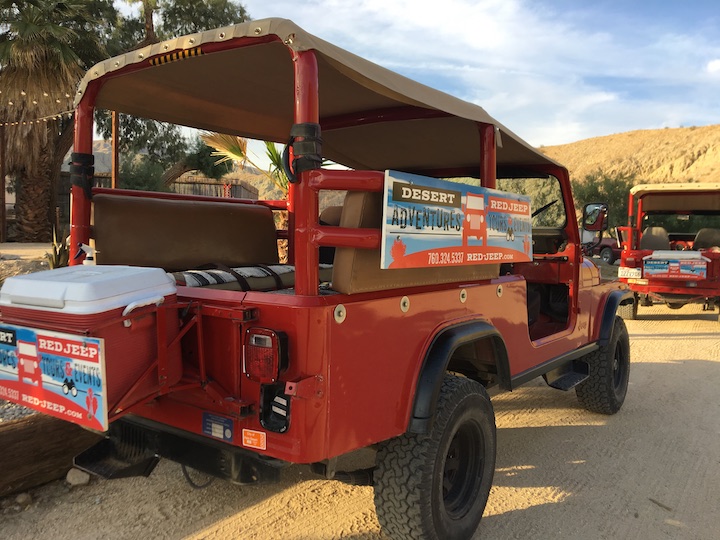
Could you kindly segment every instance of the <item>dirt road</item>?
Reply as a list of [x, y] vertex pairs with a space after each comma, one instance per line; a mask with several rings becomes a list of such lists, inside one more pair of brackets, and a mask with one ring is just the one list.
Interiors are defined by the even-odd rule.
[[[627, 403], [617, 416], [609, 417], [588, 413], [578, 406], [574, 393], [559, 393], [538, 380], [515, 392], [493, 395], [498, 427], [498, 455], [495, 484], [476, 539], [653, 539], [713, 540], [720, 537], [720, 392], [720, 326], [716, 314], [704, 313], [694, 306], [675, 311], [662, 307], [640, 309], [643, 320], [629, 321], [633, 360]], [[60, 481], [33, 491], [33, 504], [23, 511], [0, 510], [0, 536], [3, 540], [168, 539], [250, 539], [321, 540], [338, 538], [381, 539], [370, 488], [318, 480], [304, 467], [291, 468], [281, 484], [263, 487], [237, 487], [218, 481], [203, 491], [194, 490], [183, 480], [179, 465], [164, 461], [150, 478], [92, 482], [89, 486], [68, 490]]]

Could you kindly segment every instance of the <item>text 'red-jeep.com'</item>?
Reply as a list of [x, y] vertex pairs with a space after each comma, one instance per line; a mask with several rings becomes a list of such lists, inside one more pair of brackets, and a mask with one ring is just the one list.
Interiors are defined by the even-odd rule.
[[[374, 485], [378, 519], [388, 534], [400, 538], [470, 538], [479, 524], [492, 484], [496, 450], [495, 419], [486, 388], [512, 389], [539, 376], [559, 390], [575, 389], [581, 404], [592, 412], [614, 414], [624, 402], [629, 376], [629, 337], [616, 308], [630, 299], [624, 283], [601, 282], [597, 265], [584, 259], [567, 170], [530, 147], [481, 108], [416, 83], [314, 37], [287, 20], [266, 19], [173, 39], [102, 62], [89, 71], [78, 89], [72, 175], [71, 243], [93, 246], [96, 265], [80, 265], [7, 279], [1, 291], [0, 396], [108, 434], [102, 442], [76, 458], [77, 466], [106, 477], [149, 474], [160, 456], [240, 484], [275, 480], [286, 464], [309, 464], [324, 477]], [[226, 134], [285, 143], [286, 168], [292, 180], [286, 201], [252, 201], [108, 189], [93, 186], [93, 112], [99, 108]], [[340, 194], [341, 206], [327, 210], [319, 205], [327, 194]], [[288, 212], [288, 230], [276, 230], [273, 212]], [[279, 261], [278, 242], [288, 240], [288, 263]], [[605, 226], [595, 207], [589, 229]], [[322, 167], [326, 159], [344, 167]], [[368, 465], [349, 466], [369, 456]], [[321, 249], [330, 263], [320, 264]]]
[[704, 310], [714, 310], [720, 299], [720, 183], [677, 183], [673, 184], [646, 184], [634, 186], [630, 191], [628, 226], [619, 228], [623, 239], [623, 248], [618, 276], [634, 293], [634, 303], [623, 305], [620, 311], [624, 317], [635, 319], [638, 314], [638, 305], [651, 306], [655, 303], [663, 303], [674, 310], [690, 303], [701, 303]]

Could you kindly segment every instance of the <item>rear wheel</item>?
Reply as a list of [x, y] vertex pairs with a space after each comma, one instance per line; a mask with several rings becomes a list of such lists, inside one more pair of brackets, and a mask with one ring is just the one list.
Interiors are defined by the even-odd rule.
[[377, 515], [384, 532], [395, 539], [468, 539], [472, 537], [481, 519], [489, 494], [495, 467], [496, 431], [492, 406], [483, 385], [466, 378], [447, 374], [443, 382], [433, 425], [429, 433], [424, 435], [406, 434], [386, 442], [379, 448], [377, 458], [378, 466], [374, 474], [375, 502]]
[[612, 248], [606, 247], [601, 250], [600, 255], [601, 260], [607, 264], [611, 265], [616, 261]]
[[588, 410], [603, 414], [614, 414], [619, 411], [623, 404], [627, 393], [630, 369], [630, 350], [628, 333], [623, 318], [616, 317], [611, 337], [606, 345], [594, 352], [587, 355], [584, 359], [589, 365], [589, 378], [576, 387], [576, 394], [581, 404]]
[[667, 305], [670, 309], [676, 310], [682, 308], [685, 304], [686, 303], [678, 302], [668, 302]]

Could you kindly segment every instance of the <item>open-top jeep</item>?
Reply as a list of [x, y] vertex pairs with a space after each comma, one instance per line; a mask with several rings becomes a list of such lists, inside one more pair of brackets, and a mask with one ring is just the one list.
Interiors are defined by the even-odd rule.
[[720, 183], [676, 183], [672, 184], [645, 184], [634, 186], [630, 191], [628, 225], [620, 228], [623, 248], [618, 276], [634, 293], [634, 304], [624, 304], [620, 311], [624, 317], [635, 319], [638, 313], [638, 305], [648, 306], [661, 302], [673, 309], [678, 309], [689, 303], [701, 303], [704, 310], [714, 310], [720, 299]]
[[[402, 538], [469, 538], [478, 526], [491, 488], [496, 452], [495, 420], [486, 387], [511, 390], [539, 376], [560, 390], [575, 389], [581, 404], [591, 411], [613, 415], [624, 403], [629, 377], [629, 336], [616, 310], [629, 294], [621, 283], [601, 282], [597, 266], [583, 256], [567, 170], [538, 152], [480, 108], [407, 79], [316, 38], [287, 20], [266, 19], [177, 38], [105, 61], [89, 71], [78, 89], [72, 189], [71, 242], [94, 246], [96, 266], [80, 265], [7, 279], [0, 294], [0, 396], [108, 434], [102, 442], [76, 458], [76, 465], [106, 477], [149, 474], [160, 456], [237, 483], [271, 482], [288, 463], [306, 463], [328, 478], [374, 484], [378, 520], [389, 534]], [[292, 181], [286, 201], [251, 201], [97, 188], [93, 183], [93, 114], [96, 107], [259, 140], [286, 142], [286, 169]], [[320, 209], [321, 193], [347, 191], [341, 208]], [[289, 229], [276, 231], [272, 212], [288, 211]], [[289, 242], [289, 264], [279, 263], [278, 239]], [[348, 466], [362, 451], [372, 462], [358, 470]], [[319, 249], [334, 250], [331, 265], [319, 263]], [[596, 206], [585, 227], [602, 229]], [[345, 166], [325, 169], [324, 159]], [[65, 392], [67, 378], [74, 382], [74, 392]]]

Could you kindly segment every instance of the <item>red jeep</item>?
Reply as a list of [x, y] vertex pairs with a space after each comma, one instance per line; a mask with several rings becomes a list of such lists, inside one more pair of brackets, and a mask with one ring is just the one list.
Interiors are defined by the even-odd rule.
[[621, 311], [626, 318], [637, 318], [638, 305], [647, 306], [662, 302], [672, 309], [678, 309], [689, 303], [701, 303], [704, 310], [714, 310], [720, 298], [720, 183], [679, 184], [644, 184], [633, 187], [630, 191], [628, 226], [619, 228], [624, 239], [619, 278], [628, 285], [634, 294], [634, 303], [624, 305]]
[[622, 250], [620, 243], [616, 238], [607, 236], [600, 239], [599, 241], [588, 244], [585, 252], [587, 256], [598, 256], [604, 263], [612, 265], [616, 260], [620, 259]]
[[[494, 386], [509, 391], [541, 375], [552, 388], [575, 391], [582, 406], [595, 413], [616, 414], [626, 397], [630, 365], [628, 334], [616, 308], [630, 295], [623, 284], [601, 281], [597, 265], [583, 257], [567, 170], [535, 150], [477, 106], [416, 83], [314, 37], [287, 20], [266, 19], [173, 39], [108, 60], [90, 70], [78, 89], [73, 167], [71, 243], [94, 246], [96, 266], [76, 266], [7, 279], [0, 294], [0, 347], [12, 355], [18, 339], [37, 343], [44, 375], [42, 388], [19, 383], [15, 372], [0, 371], [0, 385], [19, 389], [21, 403], [107, 433], [106, 439], [77, 458], [76, 465], [106, 477], [149, 474], [160, 456], [243, 485], [275, 480], [286, 465], [303, 462], [328, 478], [374, 485], [378, 519], [388, 534], [400, 538], [470, 539], [479, 524], [489, 494], [495, 466], [496, 436], [493, 409], [486, 389]], [[93, 112], [98, 108], [255, 139], [287, 143], [284, 163], [291, 182], [287, 201], [251, 201], [96, 188], [93, 184]], [[337, 222], [320, 217], [320, 194], [347, 190]], [[471, 201], [472, 218], [483, 225], [464, 235], [467, 194], [484, 199]], [[273, 212], [289, 213], [289, 229], [275, 231]], [[289, 241], [289, 264], [279, 262], [278, 240]], [[373, 459], [361, 469], [349, 465], [361, 450]], [[319, 264], [319, 248], [335, 249], [331, 265]], [[63, 380], [71, 376], [77, 395], [62, 393]], [[344, 168], [323, 168], [326, 159]], [[601, 218], [591, 228], [604, 228]]]

